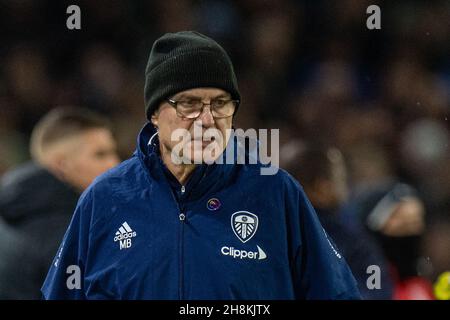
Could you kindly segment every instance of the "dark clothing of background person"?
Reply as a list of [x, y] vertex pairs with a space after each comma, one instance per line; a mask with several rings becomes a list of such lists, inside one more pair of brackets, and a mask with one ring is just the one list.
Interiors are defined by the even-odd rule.
[[[7, 297], [13, 299], [41, 299], [40, 288], [45, 279], [46, 273], [50, 266], [73, 213], [80, 194], [58, 179], [45, 169], [33, 162], [29, 162], [4, 174], [0, 182], [0, 215], [12, 230], [17, 233], [16, 238], [22, 235], [23, 239], [19, 239], [22, 244], [15, 249], [15, 255], [24, 257], [33, 268], [33, 273], [19, 274], [13, 275], [11, 279], [1, 280], [14, 282], [16, 287], [14, 294]], [[10, 269], [21, 269], [20, 265], [12, 265]], [[15, 259], [13, 264], [21, 264], [20, 259]], [[31, 251], [34, 256], [29, 256]]]
[[[0, 217], [0, 300], [15, 299], [31, 299], [35, 297], [34, 287], [39, 278], [35, 271], [33, 263], [37, 254], [31, 251], [23, 235], [10, 227]], [[27, 281], [22, 280], [27, 279]]]
[[[331, 211], [314, 207], [324, 228], [330, 235], [345, 258], [358, 284], [358, 287], [363, 298], [367, 300], [392, 300], [393, 290], [392, 282], [389, 273], [388, 266], [385, 262], [383, 255], [379, 248], [375, 245], [374, 241], [365, 231], [350, 227], [341, 221], [339, 214]], [[381, 289], [369, 289], [367, 285], [367, 280], [373, 273], [367, 273], [367, 266], [376, 265], [380, 267], [380, 279]]]
[[[355, 214], [366, 227], [367, 230], [373, 234], [375, 239], [379, 242], [387, 258], [395, 269], [396, 275], [402, 280], [411, 277], [417, 276], [417, 262], [420, 256], [421, 235], [397, 236], [389, 236], [385, 234], [380, 230], [375, 230], [371, 228], [368, 221], [371, 213], [382, 200], [391, 205], [401, 202], [402, 197], [408, 196], [411, 197], [417, 197], [412, 186], [397, 182], [391, 182], [374, 187], [365, 193], [360, 195], [354, 199], [355, 207]], [[389, 206], [386, 204], [385, 216], [390, 216]], [[379, 217], [383, 214], [380, 210]]]
[[[398, 206], [407, 202], [416, 201], [421, 202], [419, 194], [413, 186], [400, 182], [396, 178], [385, 183], [381, 183], [354, 198], [355, 208], [355, 217], [359, 217], [362, 222], [380, 245], [389, 263], [391, 277], [393, 280], [393, 300], [434, 300], [434, 296], [431, 282], [424, 276], [420, 274], [419, 267], [419, 262], [422, 255], [422, 239], [424, 231], [417, 227], [416, 231], [401, 235], [387, 234], [383, 229], [397, 210]], [[418, 210], [412, 212], [410, 208], [408, 217], [419, 215]], [[402, 225], [412, 225], [403, 218]], [[421, 216], [422, 224], [425, 218]]]

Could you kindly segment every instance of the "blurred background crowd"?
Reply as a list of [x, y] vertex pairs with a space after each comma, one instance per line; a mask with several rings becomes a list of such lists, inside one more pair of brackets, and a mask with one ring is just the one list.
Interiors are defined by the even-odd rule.
[[[185, 30], [196, 30], [217, 40], [229, 53], [234, 64], [242, 97], [241, 107], [235, 118], [235, 128], [280, 128], [280, 163], [301, 181], [317, 210], [333, 214], [334, 225], [352, 226], [347, 238], [339, 239], [339, 228], [335, 235], [338, 248], [348, 245], [350, 249], [362, 241], [356, 230], [366, 232], [387, 264], [392, 285], [399, 279], [418, 276], [432, 285], [443, 272], [450, 270], [450, 114], [450, 1], [384, 1], [352, 0], [329, 1], [259, 0], [201, 0], [127, 1], [116, 0], [76, 1], [0, 1], [0, 176], [28, 160], [30, 135], [37, 122], [54, 107], [65, 105], [82, 106], [105, 116], [111, 121], [121, 160], [128, 158], [134, 152], [136, 137], [145, 120], [143, 100], [144, 71], [152, 43], [164, 33]], [[81, 7], [81, 30], [68, 30], [66, 9], [72, 3]], [[381, 30], [368, 30], [366, 7], [377, 3], [381, 9]], [[399, 290], [377, 298], [421, 298], [420, 294], [404, 295]], [[330, 169], [339, 162], [342, 169]]]

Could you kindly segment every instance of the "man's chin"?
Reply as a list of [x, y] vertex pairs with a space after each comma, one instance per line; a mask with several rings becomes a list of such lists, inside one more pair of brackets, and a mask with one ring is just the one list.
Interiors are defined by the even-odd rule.
[[218, 157], [218, 155], [212, 154], [209, 152], [205, 152], [205, 150], [200, 151], [194, 152], [192, 157], [186, 158], [185, 158], [189, 164], [204, 164], [202, 163], [210, 164], [214, 163]]
[[187, 155], [183, 155], [182, 160], [183, 158], [183, 163], [188, 164], [203, 164], [201, 163], [211, 164], [216, 161], [216, 159], [220, 156], [221, 152], [220, 150], [211, 148], [212, 147], [203, 147], [205, 148], [196, 149], [191, 151], [191, 153]]

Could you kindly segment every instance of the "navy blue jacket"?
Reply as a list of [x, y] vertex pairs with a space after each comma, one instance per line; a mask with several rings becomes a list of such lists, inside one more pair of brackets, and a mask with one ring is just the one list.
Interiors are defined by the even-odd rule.
[[45, 299], [358, 299], [360, 295], [354, 278], [344, 259], [332, 244], [298, 182], [283, 170], [274, 175], [260, 175], [261, 164], [218, 164], [197, 166], [187, 184], [177, 190], [159, 156], [158, 139], [151, 124], [147, 124], [139, 134], [137, 150], [131, 158], [101, 176], [82, 194], [69, 227], [42, 288]]

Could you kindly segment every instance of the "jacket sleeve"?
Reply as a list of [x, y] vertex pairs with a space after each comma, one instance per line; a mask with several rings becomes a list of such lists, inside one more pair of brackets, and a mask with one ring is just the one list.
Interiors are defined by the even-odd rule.
[[293, 265], [294, 285], [295, 294], [297, 299], [329, 300], [340, 299], [361, 299], [357, 284], [344, 258], [337, 248], [330, 236], [326, 233], [319, 220], [316, 213], [302, 188], [299, 185], [296, 189], [296, 196], [290, 198], [290, 202], [289, 206], [292, 214], [296, 215], [293, 221], [291, 228], [296, 228], [292, 232], [294, 245], [292, 247], [294, 251]]
[[84, 273], [88, 248], [88, 244], [91, 215], [91, 196], [88, 189], [80, 198], [69, 226], [65, 234], [47, 275], [41, 290], [44, 299], [49, 300], [61, 300], [72, 299], [81, 300], [86, 298], [84, 292]]

